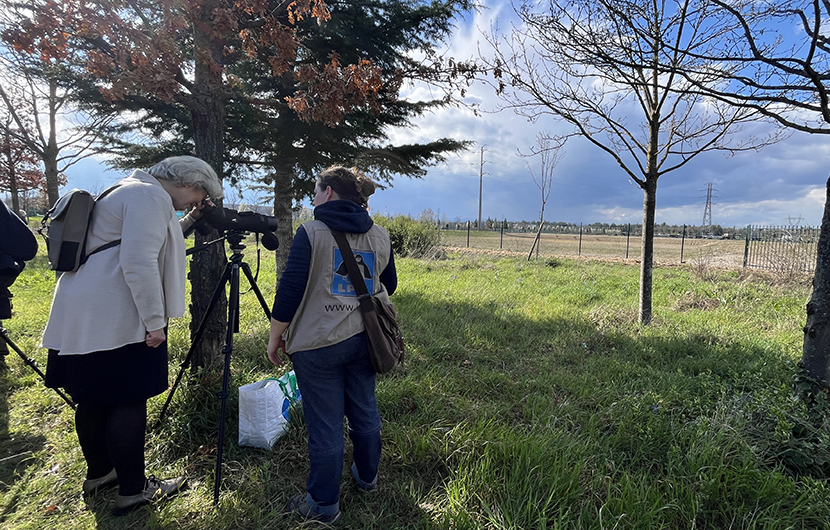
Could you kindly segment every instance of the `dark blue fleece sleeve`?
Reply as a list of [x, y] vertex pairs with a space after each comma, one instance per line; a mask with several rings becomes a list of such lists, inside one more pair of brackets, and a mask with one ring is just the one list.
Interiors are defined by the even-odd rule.
[[381, 272], [380, 279], [383, 284], [386, 288], [388, 294], [391, 295], [396, 291], [397, 285], [397, 276], [394, 258], [394, 251], [390, 248], [390, 258], [386, 268]]
[[302, 300], [308, 281], [312, 248], [305, 229], [300, 225], [295, 235], [290, 250], [285, 270], [280, 278], [271, 317], [280, 322], [291, 322]]
[[38, 243], [36, 238], [27, 225], [0, 200], [0, 232], [3, 236], [0, 240], [0, 252], [7, 254], [22, 265], [22, 262], [33, 259], [37, 252], [38, 248]]

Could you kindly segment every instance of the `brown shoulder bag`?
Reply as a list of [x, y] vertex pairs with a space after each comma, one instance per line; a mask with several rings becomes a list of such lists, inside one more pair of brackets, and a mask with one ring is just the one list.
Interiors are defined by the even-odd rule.
[[403, 362], [405, 349], [402, 332], [398, 326], [394, 304], [382, 300], [368, 293], [363, 277], [360, 273], [354, 254], [343, 232], [331, 231], [340, 250], [350, 278], [357, 294], [359, 305], [363, 318], [365, 329], [368, 337], [371, 360], [376, 372], [380, 374], [387, 373]]

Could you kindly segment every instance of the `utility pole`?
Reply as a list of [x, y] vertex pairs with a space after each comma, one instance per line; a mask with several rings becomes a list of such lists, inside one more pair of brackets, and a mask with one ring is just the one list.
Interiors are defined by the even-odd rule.
[[702, 225], [701, 230], [701, 234], [704, 235], [712, 236], [712, 203], [714, 188], [713, 189], [714, 183], [710, 182], [707, 185], [707, 192]]
[[482, 207], [483, 185], [483, 165], [484, 161], [483, 157], [484, 151], [484, 144], [481, 147], [480, 172], [480, 181], [479, 198], [478, 221], [478, 230], [482, 230]]

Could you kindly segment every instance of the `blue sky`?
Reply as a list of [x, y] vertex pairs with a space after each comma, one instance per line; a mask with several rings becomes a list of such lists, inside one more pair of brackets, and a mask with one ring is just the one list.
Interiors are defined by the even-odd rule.
[[[542, 194], [532, 179], [526, 164], [538, 169], [538, 159], [521, 157], [536, 141], [537, 132], [571, 130], [545, 117], [533, 123], [508, 111], [497, 112], [500, 103], [489, 86], [474, 83], [464, 102], [478, 105], [482, 112], [477, 115], [465, 107], [444, 109], [419, 118], [412, 129], [392, 131], [392, 142], [429, 141], [444, 136], [476, 142], [468, 152], [450, 156], [446, 162], [431, 168], [424, 179], [397, 178], [392, 187], [377, 192], [369, 201], [373, 212], [417, 216], [428, 209], [448, 221], [478, 218], [480, 147], [484, 146], [482, 217], [513, 220], [537, 220], [539, 215]], [[741, 153], [731, 157], [719, 152], [705, 153], [678, 171], [662, 176], [658, 184], [656, 222], [674, 224], [702, 224], [707, 183], [714, 182], [715, 195], [711, 221], [726, 227], [754, 224], [784, 225], [800, 217], [802, 225], [820, 225], [824, 205], [826, 181], [830, 172], [830, 136], [795, 133], [789, 139], [757, 152]], [[555, 170], [552, 190], [544, 215], [547, 221], [641, 223], [643, 192], [604, 151], [579, 138], [568, 140], [563, 158]], [[460, 24], [449, 46], [449, 55], [461, 59], [471, 57], [487, 46], [479, 30], [486, 30], [494, 19], [507, 28], [513, 13], [507, 3], [487, 1], [488, 7]], [[124, 172], [108, 171], [98, 160], [88, 159], [68, 169], [69, 187], [81, 187], [96, 191], [123, 176]], [[409, 98], [430, 98], [426, 87], [407, 87]], [[763, 125], [756, 125], [752, 132], [763, 131]]]

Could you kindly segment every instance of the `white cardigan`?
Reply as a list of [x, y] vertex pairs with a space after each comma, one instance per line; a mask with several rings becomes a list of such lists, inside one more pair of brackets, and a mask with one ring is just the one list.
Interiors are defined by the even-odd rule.
[[121, 244], [93, 255], [77, 272], [64, 273], [57, 282], [49, 319], [42, 340], [42, 347], [57, 350], [63, 355], [83, 354], [114, 349], [125, 345], [144, 341], [146, 331], [164, 328], [169, 318], [183, 316], [185, 308], [185, 247], [183, 234], [170, 196], [155, 178], [143, 171], [135, 171], [131, 176], [120, 181], [120, 186], [97, 203], [93, 212], [86, 248], [88, 252], [106, 243], [121, 238]]

